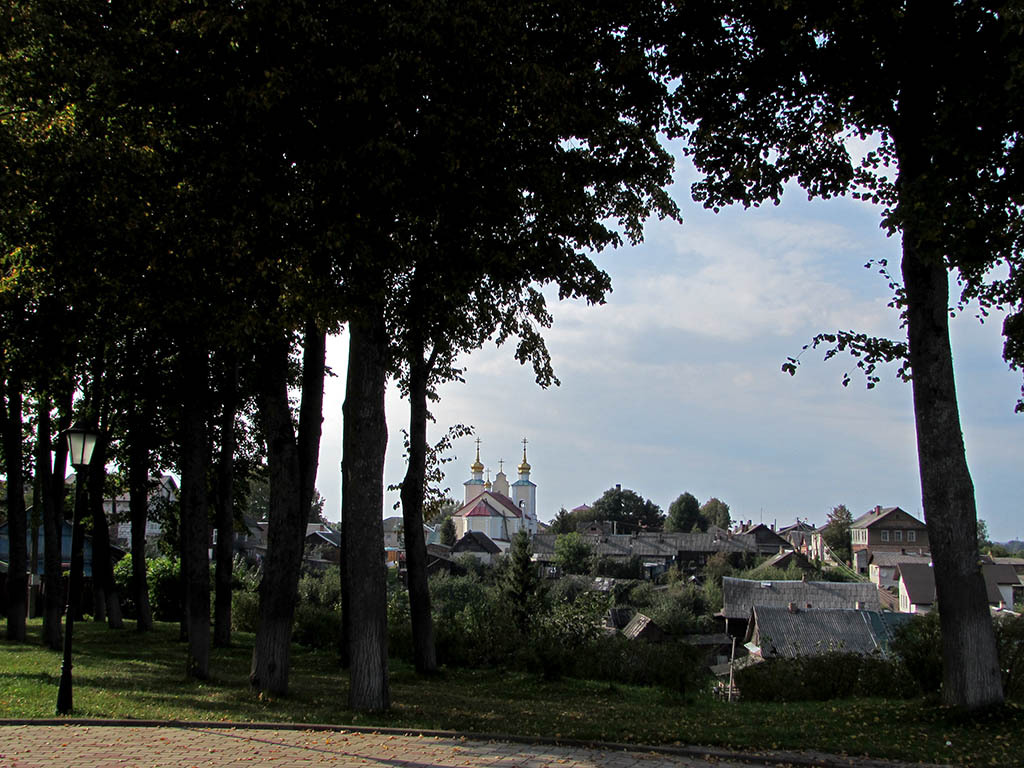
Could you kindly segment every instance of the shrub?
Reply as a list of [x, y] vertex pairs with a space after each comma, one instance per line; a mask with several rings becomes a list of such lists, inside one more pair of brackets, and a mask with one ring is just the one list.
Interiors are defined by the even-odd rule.
[[1004, 693], [1007, 699], [1018, 701], [1024, 700], [1024, 616], [1001, 616], [994, 624], [1002, 674]]
[[[147, 560], [147, 584], [149, 600], [153, 619], [159, 621], [180, 621], [182, 616], [183, 585], [180, 572], [180, 562], [164, 556]], [[137, 609], [134, 599], [135, 590], [131, 554], [124, 557], [114, 568], [114, 577], [122, 598], [122, 605], [126, 618], [137, 618]]]
[[865, 697], [878, 696], [881, 690], [888, 696], [910, 697], [917, 694], [918, 688], [898, 661], [879, 657], [868, 657], [846, 652], [835, 652], [826, 654], [793, 658], [773, 658], [736, 671], [735, 680], [744, 699], [752, 701], [819, 701], [860, 696]]
[[939, 692], [942, 682], [942, 645], [938, 613], [934, 611], [927, 614], [916, 616], [897, 630], [891, 643], [891, 650], [902, 663], [909, 675], [917, 684], [922, 692], [927, 694]]
[[245, 590], [237, 590], [232, 592], [232, 629], [236, 631], [255, 632], [258, 626], [259, 612], [259, 597], [257, 592]]
[[341, 613], [337, 606], [316, 605], [306, 602], [299, 602], [295, 608], [295, 612], [292, 638], [294, 642], [313, 648], [326, 648], [339, 646], [341, 639]]

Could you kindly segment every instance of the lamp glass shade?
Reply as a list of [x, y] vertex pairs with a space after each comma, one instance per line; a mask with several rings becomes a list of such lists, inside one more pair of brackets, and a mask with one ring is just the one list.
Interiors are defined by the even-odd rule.
[[87, 466], [91, 461], [98, 436], [96, 432], [83, 428], [77, 424], [69, 428], [66, 433], [69, 447], [69, 459], [71, 464], [76, 467]]

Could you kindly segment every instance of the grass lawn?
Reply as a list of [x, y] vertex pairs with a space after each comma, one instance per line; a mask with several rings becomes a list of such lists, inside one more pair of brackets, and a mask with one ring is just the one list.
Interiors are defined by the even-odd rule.
[[[1012, 706], [999, 713], [965, 720], [924, 700], [894, 701], [880, 699], [778, 704], [719, 702], [705, 696], [682, 697], [662, 690], [577, 680], [546, 682], [536, 675], [496, 670], [447, 669], [434, 678], [419, 677], [407, 664], [391, 660], [392, 710], [383, 714], [356, 714], [347, 709], [347, 678], [332, 653], [293, 646], [290, 696], [271, 700], [252, 695], [246, 684], [253, 636], [238, 632], [234, 648], [213, 650], [211, 681], [195, 682], [185, 680], [185, 648], [178, 640], [178, 625], [162, 624], [152, 633], [138, 635], [131, 629], [115, 632], [89, 621], [75, 624], [74, 697], [75, 717], [324, 723], [438, 729], [651, 744], [697, 744], [759, 749], [809, 750], [964, 765], [1015, 765], [1024, 760], [1024, 709]], [[39, 646], [40, 622], [29, 624], [31, 645], [17, 645], [0, 639], [0, 718], [53, 718], [60, 668], [60, 655]]]

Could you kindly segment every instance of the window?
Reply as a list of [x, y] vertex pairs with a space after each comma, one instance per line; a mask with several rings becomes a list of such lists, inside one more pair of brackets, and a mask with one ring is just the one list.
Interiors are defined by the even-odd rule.
[[890, 541], [889, 540], [889, 531], [887, 530], [882, 530], [881, 533], [881, 541], [886, 542]]
[[915, 542], [916, 540], [916, 531], [911, 530], [907, 532], [907, 541], [910, 542]]
[[903, 531], [899, 530], [895, 530], [897, 531], [894, 531], [894, 535], [895, 541], [900, 542], [902, 541], [902, 537]]

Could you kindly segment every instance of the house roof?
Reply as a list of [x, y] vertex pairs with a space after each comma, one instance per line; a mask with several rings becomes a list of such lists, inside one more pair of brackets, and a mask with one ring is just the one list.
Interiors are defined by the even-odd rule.
[[499, 554], [501, 550], [487, 535], [479, 531], [468, 531], [465, 535], [455, 543], [451, 551], [453, 555], [468, 552], [480, 552], [490, 554]]
[[756, 568], [755, 571], [761, 571], [771, 568], [776, 568], [784, 570], [794, 564], [798, 567], [804, 569], [811, 569], [811, 565], [807, 558], [802, 554], [793, 550], [785, 550], [774, 555]]
[[636, 613], [628, 623], [622, 630], [623, 635], [630, 639], [650, 639], [655, 640], [663, 638], [666, 633], [654, 621], [644, 614]]
[[931, 563], [930, 555], [926, 554], [907, 553], [878, 551], [872, 551], [871, 558], [871, 563], [881, 567], [894, 567], [904, 562], [917, 563]]
[[317, 530], [308, 534], [306, 538], [307, 543], [326, 543], [334, 547], [340, 547], [341, 543], [341, 535], [339, 532], [327, 531], [321, 531]]
[[930, 563], [918, 562], [903, 562], [898, 564], [897, 569], [898, 576], [901, 581], [911, 603], [924, 606], [934, 604], [936, 599], [934, 572]]
[[521, 517], [523, 512], [509, 499], [504, 496], [487, 490], [476, 496], [453, 514], [461, 517], [480, 516]]
[[897, 506], [892, 507], [877, 507], [869, 511], [852, 522], [849, 528], [868, 528], [884, 522], [888, 525], [894, 525], [904, 528], [926, 529], [926, 525]]
[[403, 526], [403, 518], [400, 516], [392, 516], [386, 518], [382, 521], [382, 525], [384, 533], [391, 533], [402, 528]]
[[890, 641], [896, 629], [912, 618], [912, 614], [905, 614], [864, 610], [827, 609], [790, 611], [786, 607], [754, 606], [752, 610], [753, 619], [748, 627], [746, 640], [758, 642], [763, 657], [781, 657], [790, 658], [833, 652], [846, 652], [868, 655], [876, 653], [887, 655]]
[[723, 604], [722, 615], [727, 618], [748, 619], [752, 606], [761, 606], [787, 608], [791, 602], [800, 609], [856, 609], [859, 602], [866, 607], [874, 608], [879, 605], [878, 588], [870, 582], [845, 583], [841, 582], [781, 581], [760, 581], [723, 577]]

